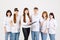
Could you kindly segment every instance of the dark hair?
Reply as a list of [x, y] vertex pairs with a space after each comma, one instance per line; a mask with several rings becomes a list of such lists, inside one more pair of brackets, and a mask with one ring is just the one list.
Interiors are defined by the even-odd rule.
[[26, 16], [25, 11], [28, 10], [27, 16], [29, 17], [31, 23], [31, 17], [30, 17], [28, 8], [24, 8], [23, 15], [23, 20], [26, 24], [26, 18], [25, 14]]
[[42, 16], [44, 18], [43, 14], [46, 14], [46, 20], [48, 18], [48, 14], [47, 11], [43, 11]]
[[52, 15], [55, 20], [54, 14], [51, 12], [49, 15], [49, 16]]
[[16, 14], [14, 14], [14, 20], [13, 18], [15, 24], [16, 22]]
[[19, 11], [18, 8], [15, 8], [14, 11]]
[[11, 17], [12, 15], [12, 14], [11, 10], [7, 10], [6, 15], [7, 17], [9, 12]]
[[38, 10], [38, 8], [36, 7], [33, 8]]

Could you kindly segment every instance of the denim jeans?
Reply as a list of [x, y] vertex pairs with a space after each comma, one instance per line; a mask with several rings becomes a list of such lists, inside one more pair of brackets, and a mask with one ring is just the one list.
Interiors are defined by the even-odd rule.
[[42, 40], [47, 40], [47, 33], [42, 33], [41, 31], [41, 36]]
[[19, 38], [20, 32], [16, 33], [12, 33], [12, 40], [19, 40]]
[[50, 40], [55, 40], [55, 34], [49, 34]]
[[5, 40], [8, 40], [8, 37], [10, 37], [10, 40], [12, 40], [12, 33], [10, 32], [6, 32], [5, 35]]
[[33, 40], [39, 40], [39, 32], [31, 31], [32, 39]]

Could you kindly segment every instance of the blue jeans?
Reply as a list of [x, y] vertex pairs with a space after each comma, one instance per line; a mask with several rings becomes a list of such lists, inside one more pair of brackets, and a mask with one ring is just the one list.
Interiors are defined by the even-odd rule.
[[50, 40], [55, 40], [55, 34], [49, 34]]
[[39, 40], [39, 32], [32, 31], [31, 33], [32, 37], [32, 40]]
[[16, 33], [12, 33], [12, 39], [15, 40], [19, 40], [19, 38], [20, 32]]
[[47, 33], [42, 33], [41, 31], [41, 36], [42, 40], [47, 40]]
[[6, 32], [5, 35], [5, 40], [8, 40], [8, 37], [10, 37], [10, 40], [12, 40], [12, 33], [10, 32]]

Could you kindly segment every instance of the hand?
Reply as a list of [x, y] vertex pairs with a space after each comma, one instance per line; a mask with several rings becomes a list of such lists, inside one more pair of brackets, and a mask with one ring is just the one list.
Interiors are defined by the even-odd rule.
[[47, 27], [44, 32], [45, 33], [49, 32], [48, 31]]
[[4, 33], [8, 32], [7, 31], [5, 26], [4, 29]]
[[28, 25], [31, 24], [30, 19], [28, 22]]
[[5, 34], [7, 32], [5, 29]]
[[13, 24], [11, 20], [10, 22], [10, 26], [14, 25]]

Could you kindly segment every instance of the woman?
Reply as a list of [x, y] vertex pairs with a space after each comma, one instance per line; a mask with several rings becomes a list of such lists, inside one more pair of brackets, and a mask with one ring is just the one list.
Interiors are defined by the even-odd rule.
[[56, 28], [57, 24], [53, 13], [50, 13], [49, 16], [49, 32], [50, 40], [55, 40], [55, 36]]
[[12, 37], [11, 32], [11, 23], [12, 19], [11, 21], [12, 17], [11, 19], [12, 14], [11, 10], [7, 10], [6, 14], [5, 23], [4, 21], [4, 26], [5, 36], [5, 40], [8, 40], [8, 37], [10, 37], [10, 40], [11, 40], [11, 35]]
[[30, 17], [28, 8], [24, 8], [22, 19], [22, 24], [21, 22], [22, 26], [22, 30], [24, 35], [24, 40], [28, 40], [28, 39], [30, 32], [30, 26], [27, 25], [30, 24], [31, 20], [30, 21], [31, 18]]
[[18, 14], [19, 11], [18, 8], [15, 8], [14, 11], [13, 21], [12, 32], [12, 39], [15, 40], [19, 40], [20, 28], [19, 24], [20, 26], [20, 18]]
[[42, 14], [42, 22], [41, 27], [42, 25], [41, 30], [41, 34], [42, 40], [47, 40], [47, 36], [48, 30], [48, 14], [45, 10]]

